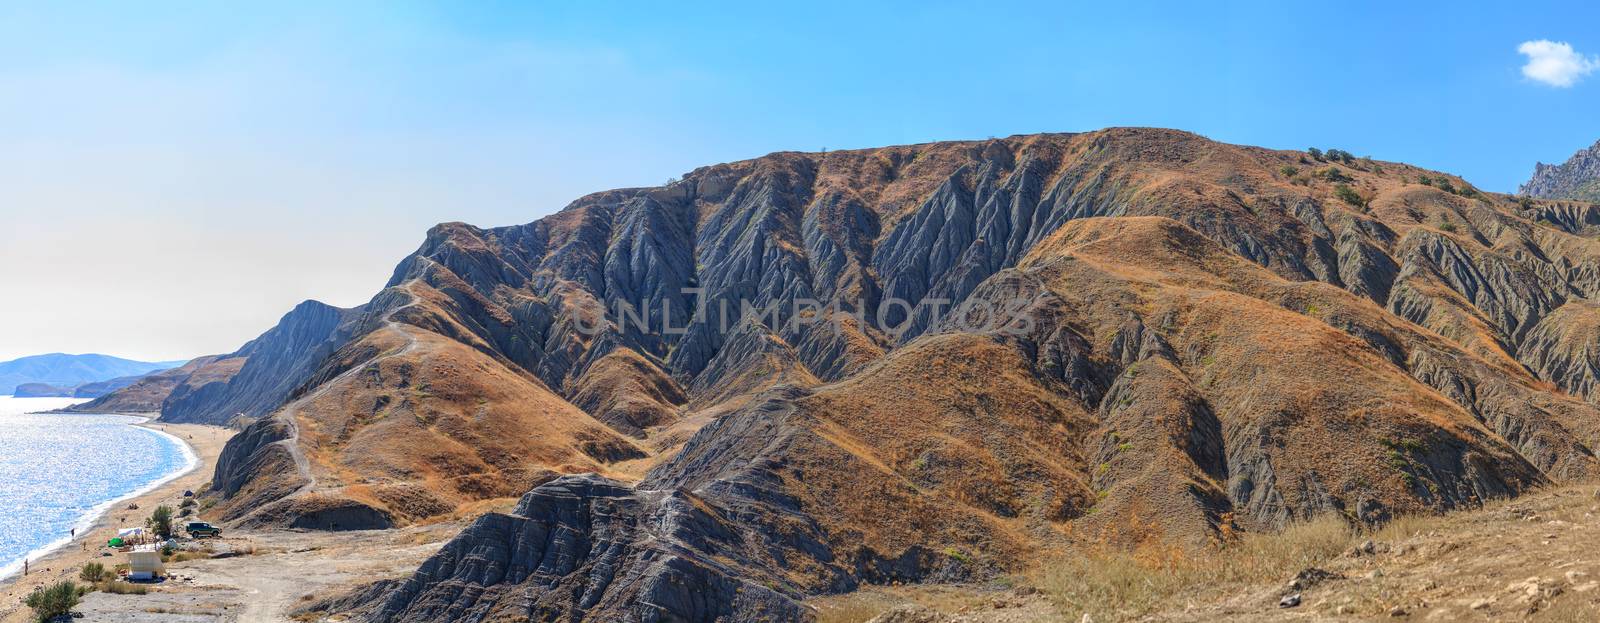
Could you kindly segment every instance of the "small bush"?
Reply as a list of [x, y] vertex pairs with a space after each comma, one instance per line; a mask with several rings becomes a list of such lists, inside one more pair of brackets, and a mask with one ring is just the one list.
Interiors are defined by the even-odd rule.
[[42, 623], [48, 622], [60, 616], [69, 614], [73, 608], [78, 605], [81, 594], [78, 588], [73, 582], [63, 581], [47, 587], [37, 588], [27, 596], [25, 603], [34, 612], [36, 619]]
[[80, 579], [86, 582], [95, 583], [104, 579], [108, 579], [111, 575], [102, 563], [95, 562], [91, 562], [83, 565], [80, 571]]
[[1455, 224], [1449, 221], [1444, 221], [1439, 225], [1439, 229], [1446, 232], [1451, 233], [1455, 233], [1458, 229]]
[[1315, 172], [1313, 176], [1335, 183], [1343, 183], [1353, 181], [1353, 179], [1335, 167], [1330, 166]]
[[158, 537], [163, 540], [172, 538], [174, 532], [173, 525], [174, 511], [171, 506], [161, 505], [153, 510], [151, 515], [147, 521], [147, 527]]
[[1340, 149], [1329, 149], [1325, 154], [1326, 159], [1330, 161], [1338, 161], [1347, 164], [1351, 164], [1355, 159], [1351, 153]]
[[203, 551], [195, 551], [185, 550], [183, 551], [177, 551], [168, 557], [168, 562], [183, 562], [188, 560], [203, 559], [209, 559], [213, 554]]
[[1341, 183], [1335, 187], [1335, 194], [1338, 198], [1346, 203], [1359, 208], [1365, 208], [1367, 205], [1367, 200], [1356, 191], [1349, 186]]
[[1299, 171], [1297, 167], [1290, 165], [1285, 165], [1278, 170], [1283, 176], [1291, 178], [1295, 176]]
[[1324, 155], [1322, 151], [1317, 148], [1313, 147], [1307, 149], [1307, 153], [1314, 159], [1320, 161], [1324, 160]]

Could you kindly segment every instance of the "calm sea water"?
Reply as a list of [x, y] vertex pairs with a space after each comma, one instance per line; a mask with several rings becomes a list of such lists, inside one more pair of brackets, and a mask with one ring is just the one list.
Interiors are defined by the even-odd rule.
[[32, 559], [52, 548], [66, 544], [71, 529], [82, 531], [118, 501], [141, 494], [193, 468], [197, 461], [187, 445], [169, 435], [134, 425], [145, 418], [115, 415], [59, 415], [34, 413], [67, 406], [82, 400], [57, 398], [17, 398], [0, 395], [0, 578], [20, 570], [24, 557]]

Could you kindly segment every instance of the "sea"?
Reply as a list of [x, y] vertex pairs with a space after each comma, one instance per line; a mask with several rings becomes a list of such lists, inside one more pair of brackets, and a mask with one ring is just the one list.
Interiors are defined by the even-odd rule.
[[19, 398], [0, 395], [0, 579], [21, 571], [24, 558], [30, 560], [69, 543], [71, 530], [85, 531], [105, 512], [129, 498], [141, 495], [195, 468], [199, 461], [187, 444], [166, 433], [136, 426], [148, 418], [127, 415], [49, 414], [43, 412], [79, 403], [82, 399], [60, 398]]

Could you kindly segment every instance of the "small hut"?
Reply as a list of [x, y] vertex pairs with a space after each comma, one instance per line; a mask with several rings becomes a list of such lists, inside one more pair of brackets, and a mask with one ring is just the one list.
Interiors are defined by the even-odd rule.
[[153, 544], [139, 547], [127, 552], [129, 568], [128, 579], [136, 581], [151, 581], [163, 576], [165, 571], [160, 552]]

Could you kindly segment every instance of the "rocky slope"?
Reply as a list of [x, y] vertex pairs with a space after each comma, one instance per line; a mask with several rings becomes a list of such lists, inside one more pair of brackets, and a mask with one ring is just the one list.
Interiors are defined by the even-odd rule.
[[212, 370], [222, 356], [208, 356], [192, 360], [181, 366], [139, 377], [130, 384], [100, 396], [94, 400], [62, 409], [61, 412], [84, 413], [159, 413], [164, 402], [178, 386], [193, 380], [197, 381], [206, 375], [195, 376], [203, 369]]
[[239, 369], [224, 382], [212, 382], [201, 385], [185, 384], [178, 386], [165, 401], [161, 410], [163, 421], [220, 424], [239, 418], [255, 419], [267, 414], [282, 404], [294, 390], [307, 381], [310, 372], [348, 339], [350, 327], [361, 319], [361, 309], [341, 309], [315, 301], [305, 301], [283, 316], [276, 326], [225, 358], [244, 360]]
[[1594, 145], [1577, 152], [1566, 162], [1558, 165], [1537, 163], [1533, 177], [1519, 188], [1519, 194], [1546, 199], [1572, 199], [1591, 202], [1600, 201], [1600, 141]]
[[872, 584], [984, 578], [1086, 542], [1189, 548], [1327, 513], [1375, 524], [1399, 514], [1467, 507], [1595, 472], [1600, 413], [1587, 398], [1595, 383], [1585, 309], [1600, 287], [1600, 244], [1582, 236], [1594, 206], [1488, 196], [1457, 178], [1396, 163], [1226, 145], [1167, 129], [1118, 129], [815, 154], [785, 153], [699, 169], [664, 187], [599, 192], [533, 224], [484, 230], [461, 224], [438, 225], [356, 320], [339, 325], [344, 344], [301, 370], [288, 402], [231, 441], [215, 476], [223, 518], [242, 523], [331, 528], [387, 526], [443, 514], [469, 502], [534, 487], [511, 514], [488, 514], [413, 575], [326, 605], [377, 621], [502, 618], [750, 621], [808, 617], [798, 599]]
[[245, 425], [282, 406], [294, 391], [300, 388], [333, 352], [347, 341], [363, 317], [361, 308], [341, 309], [315, 301], [305, 301], [283, 316], [278, 324], [232, 353], [198, 358], [93, 401], [67, 409], [74, 412], [159, 411], [162, 420], [176, 423], [229, 424]]

